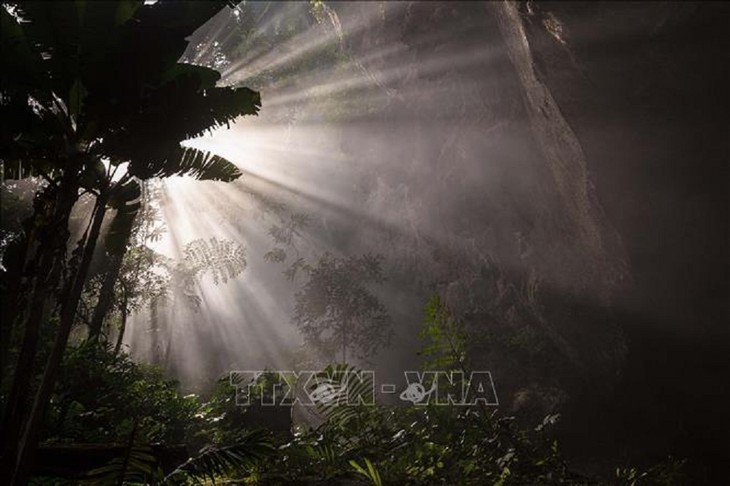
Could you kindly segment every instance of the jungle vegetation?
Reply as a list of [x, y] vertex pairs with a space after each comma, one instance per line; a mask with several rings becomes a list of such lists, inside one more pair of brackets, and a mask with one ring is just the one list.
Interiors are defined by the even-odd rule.
[[[557, 413], [521, 421], [487, 406], [414, 406], [317, 404], [314, 421], [293, 423], [289, 407], [262, 410], [236, 404], [236, 389], [225, 376], [207, 393], [189, 394], [177, 383], [172, 355], [176, 343], [158, 315], [165, 308], [200, 309], [197, 283], [205, 277], [222, 287], [242, 277], [252, 257], [243, 242], [213, 237], [184, 242], [181, 258], [173, 259], [152, 249], [166, 231], [161, 212], [160, 180], [176, 175], [233, 184], [243, 173], [228, 159], [187, 146], [185, 142], [260, 111], [263, 96], [246, 86], [221, 86], [219, 69], [226, 59], [198, 66], [185, 59], [189, 35], [229, 4], [223, 1], [189, 2], [123, 0], [114, 2], [29, 2], [4, 4], [0, 11], [2, 35], [0, 82], [0, 151], [2, 187], [0, 370], [1, 439], [0, 472], [1, 484], [496, 484], [680, 484], [683, 461], [671, 459], [649, 469], [619, 464], [613, 478], [594, 478], [573, 471], [551, 429], [561, 419]], [[250, 196], [278, 221], [269, 232], [273, 248], [260, 258], [284, 266], [287, 279], [297, 285], [292, 320], [309, 346], [327, 359], [316, 363], [327, 377], [356, 369], [350, 362], [365, 363], [391, 340], [393, 322], [377, 291], [385, 279], [383, 258], [377, 254], [300, 256], [296, 243], [309, 217], [253, 192]], [[475, 336], [437, 293], [423, 303], [422, 368], [470, 372]], [[536, 319], [536, 280], [529, 275], [520, 288], [503, 285], [499, 272], [482, 277], [501, 292], [488, 311], [500, 322]], [[532, 358], [550, 353], [552, 344], [527, 325], [516, 328], [505, 325], [502, 333], [481, 336]], [[122, 345], [131, 314], [149, 312], [151, 362], [134, 361]], [[331, 102], [333, 120], [352, 108], [344, 97]], [[316, 21], [324, 22], [329, 12], [322, 1], [310, 3]], [[297, 75], [297, 65], [290, 65], [278, 81], [285, 84]], [[264, 394], [263, 375], [252, 393]], [[247, 49], [265, 41], [248, 37]], [[253, 85], [273, 76], [263, 71]], [[329, 55], [336, 58], [344, 55], [335, 48]], [[236, 45], [220, 47], [235, 53]]]

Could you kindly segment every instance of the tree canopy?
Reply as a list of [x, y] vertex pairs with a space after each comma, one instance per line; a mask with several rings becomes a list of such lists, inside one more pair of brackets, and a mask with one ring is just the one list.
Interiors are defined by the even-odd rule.
[[[241, 176], [235, 165], [221, 157], [181, 145], [184, 141], [231, 122], [241, 115], [256, 115], [260, 106], [260, 94], [249, 89], [216, 86], [221, 74], [211, 69], [178, 62], [187, 47], [187, 36], [225, 6], [226, 2], [158, 2], [150, 6], [141, 1], [77, 2], [29, 2], [0, 9], [2, 27], [0, 101], [2, 179], [15, 179], [38, 174], [47, 182], [37, 198], [32, 218], [26, 223], [19, 268], [15, 269], [3, 298], [14, 308], [14, 326], [3, 333], [9, 338], [15, 331], [23, 334], [10, 393], [3, 417], [2, 470], [12, 482], [23, 483], [35, 446], [79, 305], [107, 209], [115, 210], [107, 245], [116, 262], [109, 272], [94, 316], [93, 337], [97, 336], [101, 320], [110, 307], [111, 294], [140, 204], [140, 180], [184, 174], [200, 179], [231, 181]], [[33, 377], [41, 330], [48, 325], [58, 304], [59, 328], [32, 405], [28, 409], [28, 381]], [[82, 191], [96, 197], [90, 223], [70, 259], [66, 258], [70, 214]]]

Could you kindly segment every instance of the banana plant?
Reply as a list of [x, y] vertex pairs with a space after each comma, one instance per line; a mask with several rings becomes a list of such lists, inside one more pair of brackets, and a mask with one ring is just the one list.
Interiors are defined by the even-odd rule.
[[[133, 195], [139, 191], [138, 180], [184, 174], [203, 180], [232, 181], [241, 175], [236, 166], [224, 158], [180, 144], [245, 115], [256, 115], [260, 106], [260, 94], [246, 88], [217, 87], [220, 74], [211, 69], [178, 62], [187, 46], [186, 37], [225, 6], [226, 2], [181, 2], [161, 1], [149, 6], [140, 1], [94, 2], [80, 1], [32, 2], [0, 8], [0, 24], [3, 34], [0, 46], [0, 148], [3, 178], [43, 177], [47, 184], [37, 196], [33, 215], [27, 223], [22, 254], [24, 269], [12, 289], [19, 297], [14, 325], [22, 334], [22, 342], [2, 423], [2, 453], [0, 467], [11, 484], [24, 482], [40, 429], [106, 213], [111, 206], [128, 215], [134, 211]], [[81, 193], [90, 193], [97, 199], [88, 227], [71, 259], [67, 261], [68, 223], [71, 211]], [[34, 364], [40, 333], [58, 306], [59, 327], [35, 397], [30, 406], [28, 384], [37, 373]]]

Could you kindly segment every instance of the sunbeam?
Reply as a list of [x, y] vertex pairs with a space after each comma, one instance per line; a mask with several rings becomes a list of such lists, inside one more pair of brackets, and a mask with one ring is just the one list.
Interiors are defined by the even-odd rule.
[[[273, 248], [309, 259], [325, 250], [345, 255], [367, 250], [394, 254], [392, 244], [413, 249], [401, 253], [400, 265], [413, 265], [436, 252], [457, 260], [476, 250], [483, 262], [491, 258], [492, 235], [460, 242], [444, 231], [429, 209], [430, 201], [452, 201], [436, 210], [445, 216], [456, 209], [453, 191], [500, 189], [507, 175], [501, 161], [514, 160], [519, 140], [511, 141], [513, 128], [500, 120], [499, 114], [490, 112], [477, 84], [496, 87], [508, 80], [504, 53], [487, 42], [480, 42], [468, 50], [446, 48], [427, 53], [423, 49], [439, 43], [447, 45], [448, 31], [419, 33], [417, 42], [368, 43], [369, 28], [386, 16], [404, 15], [407, 4], [389, 5], [386, 10], [361, 4], [343, 9], [324, 8], [314, 24], [301, 19], [312, 13], [304, 3], [243, 3], [231, 11], [224, 11], [198, 33], [186, 55], [191, 62], [218, 67], [224, 58], [222, 85], [252, 84], [263, 93], [263, 109], [256, 119], [241, 119], [230, 130], [221, 128], [206, 137], [188, 141], [186, 145], [222, 156], [236, 164], [244, 173], [241, 184], [200, 183], [180, 178], [165, 181], [163, 215], [169, 232], [153, 247], [170, 258], [180, 258], [186, 245], [203, 237], [242, 242], [248, 249], [249, 266], [236, 284], [216, 287], [205, 281], [199, 283], [206, 319], [197, 325], [169, 323], [187, 330], [174, 340], [200, 341], [193, 328], [215, 329], [217, 347], [180, 345], [168, 359], [184, 377], [197, 368], [184, 362], [204, 360], [204, 350], [215, 348], [222, 373], [230, 363], [280, 364], [297, 349], [297, 334], [290, 322], [291, 308], [276, 297], [291, 283], [261, 257]], [[248, 188], [255, 186], [263, 194], [316, 217], [285, 242], [275, 240], [282, 215], [272, 214], [246, 223], [260, 202]], [[418, 174], [428, 174], [430, 169], [417, 161], [434, 148], [423, 145], [421, 155], [403, 153], [397, 144], [404, 137], [440, 141], [432, 170], [445, 163], [454, 166], [440, 182], [423, 179], [420, 187], [404, 183]], [[504, 257], [499, 262], [505, 272], [524, 272], [524, 261]], [[498, 160], [485, 165], [476, 163], [469, 147], [481, 147], [479, 156]], [[397, 346], [411, 348], [408, 330], [398, 329]], [[455, 172], [471, 174], [467, 182], [455, 186], [450, 177]], [[173, 318], [197, 323], [197, 316], [179, 309]], [[446, 80], [460, 72], [457, 88]], [[341, 237], [358, 226], [357, 237]], [[136, 326], [150, 317], [139, 316]], [[133, 331], [127, 341], [135, 342]]]
[[725, 363], [730, 352], [728, 268], [727, 103], [726, 35], [730, 9], [721, 2], [312, 1], [90, 1], [11, 2], [0, 6], [0, 317], [0, 483], [5, 484], [321, 484], [727, 484], [730, 391]]

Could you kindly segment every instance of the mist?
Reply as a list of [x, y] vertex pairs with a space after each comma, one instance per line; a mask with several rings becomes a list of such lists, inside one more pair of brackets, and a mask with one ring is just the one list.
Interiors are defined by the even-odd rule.
[[[690, 457], [711, 469], [725, 461], [730, 395], [727, 385], [730, 352], [728, 254], [728, 98], [726, 8], [708, 3], [454, 2], [246, 2], [222, 10], [190, 37], [182, 62], [213, 68], [222, 74], [218, 86], [249, 87], [262, 95], [259, 116], [244, 117], [184, 144], [231, 160], [244, 175], [233, 182], [196, 181], [188, 176], [152, 181], [146, 187], [159, 235], [146, 241], [166, 262], [151, 274], [170, 279], [173, 290], [134, 309], [123, 337], [123, 348], [135, 361], [158, 364], [187, 391], [208, 394], [218, 380], [236, 370], [310, 370], [341, 361], [375, 372], [378, 383], [402, 383], [405, 371], [422, 369], [424, 308], [435, 295], [463, 327], [470, 369], [490, 371], [501, 410], [525, 422], [559, 412], [558, 436], [566, 453], [587, 471], [602, 471], [602, 459]], [[351, 341], [341, 342], [334, 321], [317, 330], [315, 313], [339, 307], [354, 315]], [[357, 298], [321, 303], [317, 288], [342, 281]], [[228, 255], [218, 271], [191, 263], [213, 248]]]

